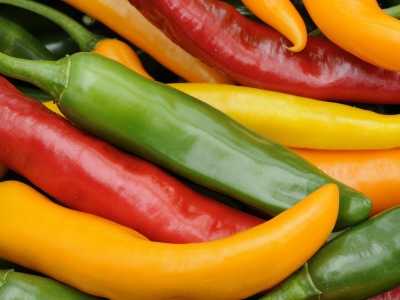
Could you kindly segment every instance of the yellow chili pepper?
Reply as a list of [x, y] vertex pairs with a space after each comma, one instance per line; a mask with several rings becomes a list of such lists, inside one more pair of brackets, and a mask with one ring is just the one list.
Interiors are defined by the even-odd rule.
[[307, 32], [305, 24], [302, 18], [292, 3], [288, 0], [242, 0], [243, 4], [258, 17], [258, 18], [279, 31], [293, 43], [293, 47], [288, 47], [289, 50], [296, 52], [303, 50], [307, 41]]
[[388, 149], [400, 146], [400, 139], [394, 138], [400, 135], [400, 115], [385, 115], [353, 107], [343, 104], [322, 101], [281, 93], [247, 87], [215, 84], [174, 83], [170, 85], [203, 101], [220, 110], [239, 122], [251, 129], [288, 147], [334, 150], [375, 149]]
[[277, 284], [301, 266], [321, 247], [333, 228], [338, 214], [338, 190], [336, 185], [332, 184], [327, 185], [314, 192], [291, 208], [272, 219], [255, 227], [226, 238], [210, 242], [186, 244], [172, 244], [152, 242], [139, 237], [135, 231], [99, 217], [65, 208], [54, 203], [29, 186], [15, 181], [2, 181], [0, 185], [0, 257], [36, 270], [88, 293], [112, 299], [203, 299], [243, 299]]
[[400, 48], [400, 21], [383, 12], [376, 0], [303, 0], [304, 4], [308, 12], [315, 23], [326, 37], [347, 51], [372, 64], [393, 71], [400, 71], [400, 55], [397, 53]]
[[8, 169], [4, 164], [0, 163], [0, 179], [4, 177], [3, 176], [7, 173]]
[[231, 83], [232, 82], [217, 71], [209, 67], [196, 58], [195, 58], [171, 41], [158, 29], [145, 19], [139, 11], [130, 4], [128, 0], [62, 0], [70, 5], [100, 21], [120, 35], [150, 55], [167, 68], [186, 80], [190, 82]]

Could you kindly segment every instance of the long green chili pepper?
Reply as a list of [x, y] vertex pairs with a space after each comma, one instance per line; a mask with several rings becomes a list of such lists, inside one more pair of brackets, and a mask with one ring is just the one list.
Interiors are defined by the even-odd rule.
[[248, 129], [221, 112], [201, 101], [173, 88], [146, 78], [114, 61], [93, 53], [78, 53], [55, 62], [47, 61], [32, 61], [13, 58], [0, 54], [0, 73], [31, 82], [51, 95], [64, 115], [83, 129], [128, 151], [143, 157], [169, 170], [198, 184], [234, 198], [271, 216], [279, 214], [327, 183], [336, 183], [340, 191], [340, 208], [336, 230], [359, 223], [369, 215], [372, 205], [371, 201], [363, 194], [333, 179], [287, 148]]
[[82, 292], [65, 284], [49, 278], [25, 273], [15, 272], [11, 269], [7, 270], [0, 270], [0, 299], [5, 300], [21, 299], [26, 300], [88, 300], [103, 299]]
[[24, 58], [28, 59], [37, 60], [55, 60], [55, 58], [37, 39], [21, 26], [4, 17], [0, 16], [0, 51], [14, 57]]
[[349, 300], [366, 299], [392, 289], [400, 284], [400, 233], [399, 229], [400, 219], [400, 205], [371, 218], [337, 236], [326, 244], [309, 260], [308, 264], [285, 280], [279, 287], [259, 300], [273, 300], [332, 299]]

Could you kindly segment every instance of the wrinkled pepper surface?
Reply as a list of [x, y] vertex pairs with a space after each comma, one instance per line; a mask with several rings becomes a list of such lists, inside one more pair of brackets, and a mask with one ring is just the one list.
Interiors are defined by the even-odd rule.
[[185, 51], [180, 47], [171, 41], [158, 29], [149, 22], [126, 0], [62, 0], [70, 5], [100, 21], [120, 35], [150, 55], [167, 68], [186, 80], [190, 82], [233, 83], [228, 79], [219, 72], [205, 64]]
[[361, 59], [379, 67], [397, 72], [400, 71], [400, 57], [397, 50], [400, 48], [400, 21], [386, 14], [379, 6], [376, 0], [304, 0], [304, 4], [312, 19], [325, 36], [340, 47], [353, 54]]
[[107, 218], [141, 232], [154, 241], [162, 241], [176, 243], [198, 242], [219, 239], [260, 224], [263, 220], [229, 207], [194, 191], [172, 176], [148, 162], [123, 152], [102, 141], [86, 134], [74, 127], [71, 123], [49, 111], [43, 104], [20, 93], [8, 82], [0, 76], [0, 161], [5, 163], [49, 195], [68, 207], [94, 214]]
[[400, 219], [400, 205], [377, 215], [346, 231], [328, 242], [309, 260], [308, 265], [304, 267], [284, 281], [277, 289], [261, 299], [265, 300], [278, 299], [290, 300], [309, 299], [334, 299], [349, 300], [366, 299], [397, 287], [400, 283], [400, 233], [398, 226]]
[[159, 28], [173, 41], [193, 55], [222, 72], [241, 85], [249, 86], [317, 99], [382, 103], [400, 103], [400, 73], [385, 70], [371, 65], [347, 52], [325, 38], [309, 36], [304, 51], [294, 53], [283, 46], [280, 40], [282, 35], [275, 30], [263, 24], [250, 20], [243, 16], [230, 4], [214, 0], [129, 0], [149, 21]]
[[337, 230], [360, 222], [369, 215], [372, 203], [366, 196], [336, 181], [287, 148], [250, 130], [216, 109], [199, 100], [168, 86], [143, 77], [122, 65], [114, 61], [92, 53], [78, 53], [55, 62], [43, 62], [18, 59], [0, 54], [0, 72], [21, 79], [29, 81], [51, 94], [64, 116], [88, 132], [98, 136], [119, 147], [143, 157], [169, 170], [200, 185], [237, 199], [269, 216], [279, 214], [325, 184], [334, 183], [339, 186], [341, 202]]
[[323, 244], [333, 228], [338, 214], [338, 188], [333, 184], [329, 184], [311, 194], [296, 205], [273, 219], [248, 230], [217, 241], [179, 245], [153, 242], [149, 241], [131, 229], [99, 217], [65, 208], [54, 203], [29, 186], [15, 181], [0, 181], [0, 256], [45, 274], [88, 293], [112, 299], [208, 299], [213, 300], [242, 299], [262, 291], [278, 283], [304, 264]]

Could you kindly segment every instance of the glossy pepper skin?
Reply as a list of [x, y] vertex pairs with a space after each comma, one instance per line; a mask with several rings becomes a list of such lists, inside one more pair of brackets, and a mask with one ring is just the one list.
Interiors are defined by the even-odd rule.
[[307, 149], [302, 149], [290, 148], [295, 152], [316, 166], [321, 170], [333, 178], [363, 193], [369, 197], [373, 204], [370, 216], [375, 215], [390, 208], [400, 205], [400, 197], [399, 193], [400, 179], [400, 148], [381, 150], [357, 150], [339, 151], [341, 150], [330, 151]]
[[66, 120], [54, 114], [38, 101], [28, 98], [19, 92], [4, 79], [0, 77], [0, 162], [4, 162], [35, 185], [65, 205], [75, 209], [99, 215], [142, 232], [152, 240], [176, 243], [183, 243], [207, 241], [221, 238], [260, 224], [262, 220], [229, 207], [195, 192], [170, 175], [146, 161], [120, 151], [104, 142], [90, 136], [77, 129]]
[[358, 108], [344, 104], [323, 101], [248, 87], [200, 83], [174, 83], [169, 85], [205, 102], [227, 114], [240, 123], [251, 129], [288, 147], [331, 150], [355, 150], [378, 149], [388, 149], [400, 146], [400, 141], [394, 138], [400, 134], [400, 115], [386, 115]]
[[43, 17], [50, 19], [64, 30], [76, 41], [79, 46], [81, 51], [91, 51], [115, 60], [121, 63], [142, 75], [149, 78], [152, 78], [146, 71], [133, 49], [124, 42], [116, 39], [110, 39], [93, 34], [83, 26], [67, 15], [49, 6], [35, 1], [19, 0], [0, 0], [0, 3], [8, 4], [29, 10], [33, 12], [37, 13]]
[[336, 181], [285, 147], [246, 128], [226, 115], [197, 99], [170, 87], [143, 77], [114, 61], [92, 53], [78, 53], [56, 62], [41, 62], [17, 59], [0, 54], [0, 72], [25, 80], [30, 81], [50, 93], [63, 115], [85, 130], [126, 150], [134, 153], [202, 186], [232, 197], [262, 211], [269, 216], [278, 214], [292, 206], [310, 193], [328, 183], [334, 183], [339, 185], [341, 204], [336, 230], [358, 223], [369, 215], [372, 203], [366, 196]]
[[182, 49], [182, 48], [172, 42], [158, 29], [149, 22], [133, 7], [125, 0], [62, 0], [79, 10], [95, 18], [132, 43], [150, 55], [167, 68], [186, 80], [190, 82], [232, 83], [232, 80], [230, 80], [214, 69], [208, 66]]
[[397, 51], [400, 47], [400, 21], [386, 14], [379, 6], [376, 0], [356, 0], [352, 1], [342, 0], [304, 0], [305, 6], [313, 20], [324, 35], [334, 43], [363, 60], [382, 68], [396, 72], [400, 71], [400, 59]]
[[286, 49], [280, 41], [281, 35], [274, 30], [262, 24], [249, 20], [236, 11], [234, 7], [224, 2], [213, 0], [129, 0], [137, 9], [156, 26], [161, 28], [168, 37], [193, 55], [222, 72], [227, 76], [242, 85], [287, 93], [316, 99], [384, 103], [400, 103], [400, 73], [382, 70], [355, 57], [326, 39], [317, 37], [308, 37], [307, 45], [304, 50], [298, 53], [294, 53]]
[[307, 32], [305, 24], [302, 18], [290, 0], [275, 0], [271, 1], [263, 0], [241, 0], [258, 18], [279, 31], [286, 37], [287, 37], [292, 44], [287, 46], [290, 51], [298, 52], [304, 49], [307, 41]]
[[148, 241], [132, 230], [102, 218], [68, 209], [53, 203], [31, 187], [14, 181], [0, 182], [0, 256], [41, 272], [88, 293], [112, 299], [146, 300], [144, 299], [206, 299], [213, 300], [242, 299], [262, 291], [278, 283], [298, 268], [318, 250], [327, 238], [335, 223], [338, 211], [338, 189], [333, 183], [325, 186], [306, 197], [295, 206], [269, 221], [237, 234], [216, 241], [178, 245]]
[[49, 51], [31, 34], [25, 29], [21, 26], [4, 17], [0, 16], [0, 51], [14, 57], [24, 58], [28, 59], [37, 60], [55, 60], [55, 58], [50, 51]]
[[36, 300], [52, 300], [56, 299], [63, 300], [100, 300], [101, 298], [86, 294], [65, 284], [59, 282], [50, 278], [18, 272], [15, 272], [11, 269], [7, 270], [0, 270], [0, 298], [4, 300], [13, 299]]
[[[300, 271], [287, 278], [281, 286], [265, 297], [261, 300], [282, 299], [339, 299], [348, 300], [366, 299], [397, 287], [400, 283], [400, 234], [398, 227], [400, 220], [400, 205], [371, 218], [337, 236], [322, 247], [308, 262], [308, 272]], [[318, 291], [313, 293], [313, 297], [305, 298], [298, 297], [297, 291], [303, 280], [313, 283]]]

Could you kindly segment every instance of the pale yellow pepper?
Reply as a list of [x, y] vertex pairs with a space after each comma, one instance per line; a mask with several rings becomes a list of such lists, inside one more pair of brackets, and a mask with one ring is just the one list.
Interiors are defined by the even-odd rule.
[[387, 149], [400, 147], [400, 130], [400, 115], [385, 115], [343, 104], [322, 101], [276, 92], [247, 87], [218, 84], [175, 83], [170, 85], [207, 103], [230, 116], [247, 127], [286, 146], [300, 148], [334, 150], [344, 150]]
[[121, 299], [191, 299], [212, 300], [243, 299], [275, 285], [299, 268], [321, 247], [333, 228], [337, 218], [339, 202], [337, 185], [330, 184], [319, 189], [289, 209], [265, 223], [226, 238], [210, 242], [186, 244], [169, 244], [148, 241], [134, 231], [105, 219], [89, 214], [76, 211], [57, 205], [29, 186], [15, 181], [2, 181], [0, 185], [0, 257], [38, 271], [88, 293], [116, 300]]

